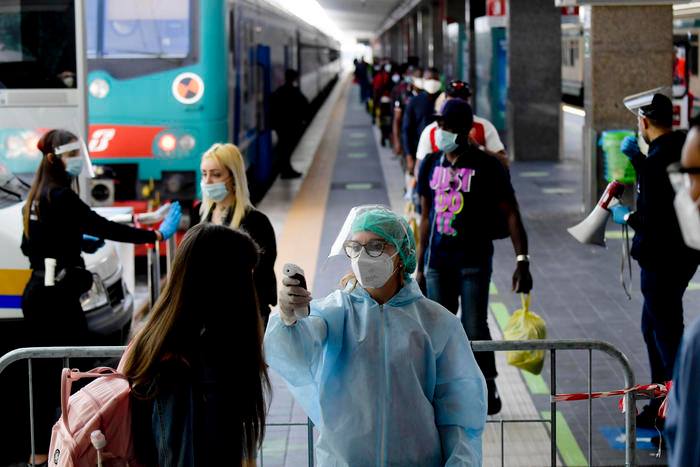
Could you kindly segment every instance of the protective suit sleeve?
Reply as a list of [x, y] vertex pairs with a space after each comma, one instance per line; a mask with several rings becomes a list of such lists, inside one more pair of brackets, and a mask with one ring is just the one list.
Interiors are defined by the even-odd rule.
[[484, 377], [476, 362], [467, 337], [461, 326], [456, 326], [436, 362], [436, 387], [434, 399], [435, 416], [440, 435], [445, 465], [457, 465], [478, 466], [482, 465], [482, 436], [487, 416], [486, 387]]
[[669, 442], [670, 466], [675, 467], [695, 465], [700, 465], [700, 445], [697, 440], [700, 435], [700, 396], [698, 390], [700, 383], [700, 320], [697, 320], [687, 331], [680, 346], [673, 379], [673, 385], [670, 395], [665, 435]]

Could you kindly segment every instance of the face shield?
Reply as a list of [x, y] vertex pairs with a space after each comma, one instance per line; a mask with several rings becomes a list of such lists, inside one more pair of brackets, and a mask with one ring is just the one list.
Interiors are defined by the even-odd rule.
[[[655, 94], [662, 94], [670, 98], [671, 94], [671, 87], [659, 87], [628, 96], [623, 99], [623, 103], [628, 110], [638, 118], [648, 116], [643, 109], [651, 105]], [[644, 139], [640, 130], [638, 133], [638, 143], [640, 150], [644, 155], [648, 155], [648, 144]]]
[[57, 147], [54, 152], [58, 157], [78, 150], [80, 154], [74, 157], [80, 158], [82, 167], [79, 176], [83, 176], [89, 178], [95, 178], [95, 171], [90, 159], [89, 152], [85, 143], [82, 139], [77, 140]]
[[700, 212], [698, 209], [699, 200], [694, 200], [692, 196], [690, 174], [696, 175], [700, 174], [700, 167], [685, 168], [679, 163], [671, 164], [667, 169], [670, 181], [676, 193], [674, 200], [674, 207], [679, 225], [685, 244], [689, 247], [700, 251]]
[[404, 266], [405, 277], [408, 277], [416, 268], [416, 249], [415, 238], [407, 222], [384, 205], [365, 205], [352, 208], [345, 220], [338, 235], [335, 240], [328, 255], [328, 261], [335, 261], [339, 259], [348, 259], [345, 249], [347, 241], [351, 240], [355, 233], [365, 231], [374, 233], [392, 245], [398, 254]]

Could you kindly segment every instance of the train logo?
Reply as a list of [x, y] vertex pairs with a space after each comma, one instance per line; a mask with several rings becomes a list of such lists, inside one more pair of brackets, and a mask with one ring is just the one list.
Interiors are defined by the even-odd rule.
[[90, 152], [102, 152], [108, 149], [109, 143], [115, 137], [116, 133], [116, 129], [112, 128], [102, 128], [94, 131], [91, 136], [89, 143], [89, 148]]
[[172, 92], [177, 101], [183, 104], [193, 104], [199, 101], [202, 97], [204, 93], [204, 83], [200, 76], [194, 73], [186, 72], [179, 75], [174, 79], [172, 87]]

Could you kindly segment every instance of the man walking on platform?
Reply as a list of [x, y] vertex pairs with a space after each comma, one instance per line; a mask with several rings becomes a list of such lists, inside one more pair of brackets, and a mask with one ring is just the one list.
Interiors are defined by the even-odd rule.
[[[473, 113], [468, 103], [460, 99], [451, 99], [444, 105], [436, 137], [439, 151], [428, 155], [421, 165], [418, 178], [418, 192], [420, 196], [422, 213], [418, 250], [417, 282], [426, 290], [428, 298], [440, 303], [456, 315], [461, 301], [462, 323], [470, 340], [491, 340], [487, 321], [489, 290], [492, 271], [493, 239], [511, 237], [516, 256], [516, 270], [513, 276], [513, 290], [519, 293], [528, 293], [532, 287], [532, 280], [529, 270], [528, 242], [513, 189], [507, 171], [497, 159], [485, 153], [469, 142], [469, 134], [472, 127]], [[486, 379], [488, 394], [488, 414], [500, 412], [501, 404], [495, 382], [497, 373], [494, 352], [478, 352], [476, 359]]]
[[272, 128], [277, 133], [278, 139], [276, 150], [281, 177], [285, 179], [298, 178], [301, 174], [293, 169], [291, 162], [292, 153], [303, 133], [309, 118], [310, 106], [308, 101], [299, 88], [298, 78], [299, 74], [296, 70], [288, 69], [285, 73], [285, 83], [271, 94], [271, 112], [270, 119]]
[[[673, 108], [670, 98], [657, 93], [649, 96], [644, 105], [638, 108], [638, 132], [649, 145], [648, 156], [644, 156], [640, 150], [635, 137], [628, 137], [622, 142], [621, 150], [631, 161], [637, 173], [638, 190], [636, 211], [632, 212], [623, 204], [613, 208], [613, 220], [619, 224], [628, 224], [635, 232], [631, 254], [638, 262], [641, 268], [641, 289], [644, 299], [641, 326], [649, 357], [652, 383], [662, 383], [671, 380], [677, 353], [684, 327], [682, 297], [698, 266], [698, 253], [685, 245], [674, 209], [674, 190], [669, 180], [667, 169], [669, 165], [679, 162], [686, 133], [672, 130]], [[659, 399], [651, 401], [637, 417], [637, 425], [643, 427], [655, 427], [659, 404]]]

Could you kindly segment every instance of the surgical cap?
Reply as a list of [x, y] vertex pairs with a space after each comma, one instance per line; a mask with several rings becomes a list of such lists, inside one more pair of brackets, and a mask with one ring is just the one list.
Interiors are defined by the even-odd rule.
[[408, 276], [413, 273], [416, 267], [416, 247], [413, 233], [408, 224], [405, 220], [391, 211], [386, 209], [373, 209], [360, 213], [353, 222], [351, 230], [353, 234], [358, 232], [365, 231], [373, 232], [393, 245], [398, 253], [404, 265], [405, 271], [405, 275]]

